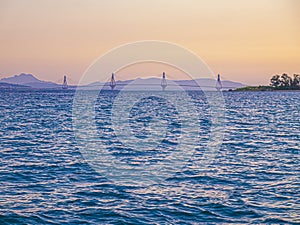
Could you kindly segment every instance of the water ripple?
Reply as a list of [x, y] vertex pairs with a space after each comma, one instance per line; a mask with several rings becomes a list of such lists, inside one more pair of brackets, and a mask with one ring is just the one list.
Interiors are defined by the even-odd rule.
[[[164, 182], [148, 187], [142, 185], [133, 187], [117, 185], [96, 172], [86, 163], [77, 147], [72, 127], [71, 115], [73, 91], [41, 91], [17, 92], [1, 91], [0, 104], [0, 157], [0, 224], [188, 224], [211, 223], [235, 223], [242, 224], [255, 223], [300, 224], [300, 169], [299, 165], [300, 119], [300, 92], [224, 93], [226, 104], [226, 130], [223, 145], [212, 165], [204, 170], [199, 168], [191, 161], [183, 170], [168, 178]], [[142, 140], [146, 140], [150, 131], [149, 122], [155, 117], [169, 124], [166, 137], [158, 147], [149, 152], [132, 151], [121, 144], [116, 137], [112, 128], [110, 119], [112, 102], [116, 95], [110, 92], [103, 92], [99, 97], [96, 119], [99, 135], [113, 155], [129, 163], [154, 163], [168, 156], [169, 152], [176, 148], [180, 135], [180, 120], [174, 107], [154, 98], [145, 99], [132, 109], [129, 121], [134, 134]], [[194, 160], [201, 156], [209, 138], [210, 123], [209, 108], [202, 93], [189, 93], [200, 113], [199, 124], [200, 132]], [[161, 106], [170, 107], [162, 110]]]

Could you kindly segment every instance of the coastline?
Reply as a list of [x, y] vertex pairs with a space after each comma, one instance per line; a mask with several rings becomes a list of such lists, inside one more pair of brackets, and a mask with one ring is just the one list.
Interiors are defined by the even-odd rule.
[[224, 91], [227, 92], [300, 92], [300, 90], [232, 90], [230, 91]]
[[300, 90], [299, 88], [295, 89], [291, 88], [285, 88], [279, 87], [281, 88], [275, 88], [271, 86], [248, 86], [246, 87], [238, 88], [234, 90], [231, 91], [236, 92], [266, 92], [264, 91], [273, 92], [299, 92]]

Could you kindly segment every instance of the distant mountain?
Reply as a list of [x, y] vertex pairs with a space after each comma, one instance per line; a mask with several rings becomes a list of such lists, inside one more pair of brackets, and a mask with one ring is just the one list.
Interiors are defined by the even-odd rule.
[[[103, 86], [104, 89], [109, 89], [107, 90], [111, 89], [108, 82], [94, 82], [87, 85], [81, 87], [85, 89], [87, 88], [88, 89], [99, 89], [97, 88]], [[118, 86], [118, 90], [119, 89], [122, 87], [123, 88], [124, 86], [129, 84], [135, 80], [128, 80], [122, 81], [118, 80], [120, 81], [116, 81], [116, 87], [117, 85], [116, 90]]]
[[[199, 86], [203, 89], [208, 89], [217, 87], [216, 86], [216, 80], [207, 78], [199, 78], [201, 79], [191, 80], [184, 80], [176, 81], [178, 84], [183, 86], [184, 88], [185, 84], [188, 88], [189, 89], [191, 89], [196, 88], [191, 86]], [[234, 89], [247, 86], [247, 85], [237, 82], [230, 81], [228, 80], [223, 80], [225, 81], [221, 81], [222, 85], [222, 90], [225, 90]], [[189, 87], [190, 86], [192, 87]]]
[[0, 82], [11, 84], [23, 85], [28, 86], [32, 88], [45, 89], [52, 89], [61, 88], [61, 85], [57, 84], [53, 82], [43, 81], [38, 79], [31, 74], [29, 74], [21, 73], [20, 75], [16, 75], [11, 77], [1, 79]]
[[[22, 85], [30, 88], [39, 89], [60, 89], [62, 88], [61, 84], [57, 84], [53, 82], [45, 81], [40, 80], [31, 74], [22, 73], [22, 74], [0, 79], [0, 82], [4, 83], [9, 84], [18, 85]], [[199, 90], [199, 86], [203, 90], [215, 90], [216, 80], [212, 79], [205, 78], [201, 78], [196, 80], [167, 80], [167, 86], [166, 90]], [[116, 81], [116, 85], [115, 89], [120, 90], [124, 88], [124, 90], [161, 90], [161, 78], [138, 78], [134, 80]], [[101, 82], [94, 82], [84, 86], [68, 86], [72, 89], [74, 88], [92, 90], [97, 90], [101, 87], [105, 90], [109, 90], [111, 89], [108, 82], [105, 83]], [[247, 86], [247, 85], [240, 83], [226, 80], [222, 82], [223, 90], [235, 89]]]
[[8, 90], [14, 89], [12, 90], [19, 89], [30, 89], [31, 87], [23, 85], [15, 84], [0, 82], [0, 89], [10, 89]]
[[[177, 90], [181, 89], [188, 90], [199, 90], [199, 86], [203, 90], [215, 90], [216, 84], [216, 80], [207, 78], [202, 78], [195, 80], [167, 80], [167, 86], [166, 90]], [[120, 90], [124, 88], [127, 90], [161, 90], [161, 79], [157, 78], [147, 78], [145, 79], [139, 78], [135, 80], [116, 81], [116, 85], [115, 89]], [[247, 85], [237, 82], [236, 82], [226, 80], [222, 82], [223, 90], [235, 89], [247, 86]], [[107, 83], [99, 82], [94, 82], [90, 84], [80, 88], [85, 89], [97, 89], [101, 87], [105, 90], [109, 90], [111, 89], [108, 82]]]
[[13, 84], [23, 84], [36, 82], [40, 82], [40, 80], [36, 78], [31, 74], [20, 73], [22, 74], [18, 75], [15, 75], [11, 77], [6, 78], [2, 78], [0, 81], [3, 82]]

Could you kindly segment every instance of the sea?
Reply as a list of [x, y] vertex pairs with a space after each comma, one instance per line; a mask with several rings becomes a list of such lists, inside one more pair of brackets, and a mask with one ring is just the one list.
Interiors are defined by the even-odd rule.
[[[168, 99], [140, 91], [122, 93], [122, 97], [133, 102], [129, 111], [124, 110], [124, 101], [120, 100], [118, 91], [104, 91], [97, 93], [97, 99], [94, 103], [92, 114], [88, 114], [81, 127], [75, 122], [74, 109], [75, 90], [0, 90], [0, 224], [197, 224], [300, 224], [300, 92], [223, 92], [223, 121], [217, 125], [222, 126], [221, 133], [217, 138], [212, 137], [214, 122], [211, 105], [204, 92], [192, 91], [186, 92], [192, 108], [186, 107], [179, 110], [175, 103]], [[82, 95], [88, 100], [90, 95], [96, 95], [93, 91], [82, 91]], [[77, 112], [87, 113], [90, 106], [80, 108]], [[86, 136], [82, 136], [78, 129], [82, 130]], [[169, 93], [171, 97], [177, 94]], [[93, 138], [89, 138], [93, 131]]]

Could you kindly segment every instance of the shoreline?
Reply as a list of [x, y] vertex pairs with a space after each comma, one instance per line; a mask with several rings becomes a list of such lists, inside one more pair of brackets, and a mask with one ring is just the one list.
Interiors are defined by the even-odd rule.
[[300, 90], [232, 90], [230, 91], [224, 91], [227, 92], [300, 92]]

